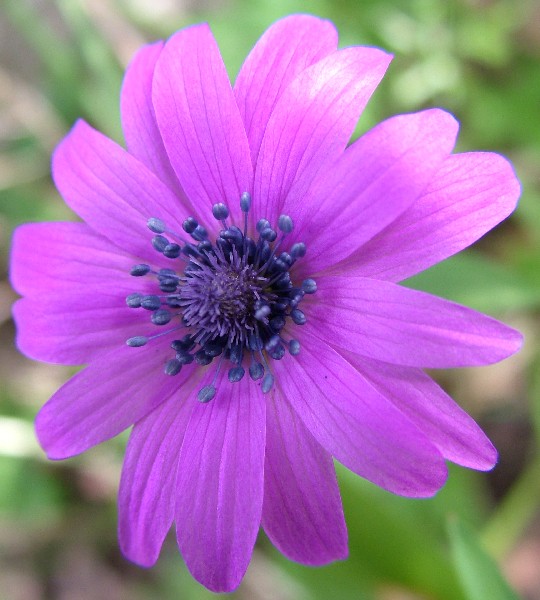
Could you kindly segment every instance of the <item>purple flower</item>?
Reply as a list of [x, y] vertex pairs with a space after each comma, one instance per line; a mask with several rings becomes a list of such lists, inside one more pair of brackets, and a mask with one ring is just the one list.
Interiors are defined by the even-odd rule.
[[247, 568], [260, 525], [285, 556], [305, 564], [320, 565], [347, 556], [347, 536], [332, 458], [388, 491], [412, 497], [432, 496], [447, 479], [446, 459], [473, 469], [488, 470], [496, 463], [496, 451], [480, 429], [421, 369], [492, 364], [512, 354], [521, 346], [520, 334], [495, 320], [461, 306], [396, 284], [473, 243], [514, 209], [520, 189], [509, 162], [493, 153], [452, 154], [458, 127], [453, 117], [439, 108], [390, 118], [347, 146], [359, 116], [390, 62], [390, 55], [372, 47], [337, 48], [337, 34], [331, 23], [309, 16], [292, 16], [276, 22], [253, 47], [232, 90], [217, 46], [207, 25], [189, 27], [139, 52], [128, 69], [122, 90], [121, 108], [127, 151], [80, 120], [58, 147], [53, 157], [53, 175], [61, 195], [84, 222], [29, 224], [17, 229], [13, 245], [12, 282], [23, 298], [14, 307], [20, 350], [31, 358], [63, 364], [89, 363], [51, 398], [36, 417], [39, 440], [52, 460], [76, 455], [132, 426], [119, 491], [119, 539], [124, 555], [145, 567], [156, 562], [164, 537], [175, 521], [179, 548], [193, 576], [213, 591], [230, 591], [239, 584]]

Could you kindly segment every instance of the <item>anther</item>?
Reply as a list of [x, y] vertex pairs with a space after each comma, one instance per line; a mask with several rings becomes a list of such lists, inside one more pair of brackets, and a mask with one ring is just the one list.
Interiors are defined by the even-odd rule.
[[163, 250], [163, 254], [168, 258], [172, 258], [172, 259], [176, 258], [180, 255], [181, 251], [181, 248], [178, 244], [174, 243], [169, 243], [165, 246]]
[[274, 378], [272, 374], [268, 373], [264, 376], [261, 387], [263, 393], [265, 394], [269, 392], [273, 386], [274, 382]]
[[306, 251], [306, 247], [304, 243], [303, 242], [294, 243], [290, 250], [290, 254], [293, 259], [301, 258], [301, 257], [305, 256]]
[[264, 305], [256, 311], [254, 315], [256, 319], [261, 321], [263, 320], [270, 314], [271, 310], [270, 306], [266, 305]]
[[214, 216], [216, 220], [222, 221], [226, 219], [229, 215], [229, 211], [226, 205], [222, 203], [217, 203], [213, 205], [212, 210], [213, 216]]
[[236, 366], [236, 367], [231, 368], [228, 373], [228, 379], [231, 383], [235, 383], [240, 381], [243, 377], [245, 373], [245, 372], [244, 368], [240, 366]]
[[165, 249], [169, 244], [169, 240], [163, 236], [161, 235], [157, 235], [152, 238], [152, 245], [154, 249], [161, 253], [163, 253]]
[[144, 336], [135, 336], [126, 340], [126, 344], [131, 347], [141, 347], [147, 344], [148, 342], [148, 338]]
[[178, 360], [173, 358], [168, 361], [167, 362], [164, 369], [165, 374], [172, 376], [176, 375], [181, 371], [182, 365]]
[[166, 309], [158, 309], [151, 315], [151, 320], [153, 324], [161, 326], [166, 324], [170, 322], [172, 316], [171, 312]]
[[280, 215], [278, 219], [278, 227], [283, 233], [287, 234], [291, 232], [292, 232], [294, 226], [293, 223], [292, 219], [287, 215]]
[[261, 219], [257, 222], [256, 227], [257, 231], [260, 233], [265, 229], [270, 227], [270, 223], [268, 220], [264, 219]]
[[247, 192], [243, 192], [240, 199], [240, 204], [241, 210], [245, 213], [249, 212], [251, 205], [251, 197], [249, 193]]
[[271, 227], [267, 227], [260, 231], [260, 234], [261, 238], [269, 242], [274, 242], [277, 237], [277, 233]]
[[316, 292], [317, 290], [317, 286], [315, 280], [308, 278], [309, 279], [305, 279], [302, 283], [302, 290], [307, 294], [312, 294]]
[[157, 218], [152, 218], [148, 219], [147, 224], [148, 228], [153, 232], [159, 234], [163, 233], [166, 229], [166, 227], [165, 223], [161, 220]]
[[139, 308], [141, 305], [141, 301], [143, 296], [139, 293], [132, 293], [126, 297], [126, 303], [128, 307], [133, 308]]
[[289, 351], [291, 355], [295, 356], [299, 354], [300, 350], [300, 345], [299, 341], [295, 339], [291, 339], [289, 343]]
[[143, 276], [149, 273], [151, 270], [150, 266], [146, 264], [137, 264], [139, 265], [135, 265], [131, 268], [130, 273], [133, 276]]
[[291, 311], [291, 315], [290, 315], [295, 324], [300, 325], [301, 325], [305, 324], [307, 320], [304, 313], [300, 310], [296, 308]]
[[141, 305], [144, 309], [153, 311], [158, 309], [161, 305], [161, 299], [156, 295], [148, 295], [143, 297], [141, 301]]
[[183, 223], [182, 227], [186, 233], [191, 234], [197, 228], [198, 224], [197, 220], [192, 217], [188, 217]]
[[254, 362], [250, 365], [249, 370], [249, 372], [251, 379], [255, 381], [260, 379], [264, 374], [264, 368], [262, 364], [258, 362]]
[[199, 402], [203, 403], [207, 403], [212, 400], [215, 396], [216, 392], [216, 387], [213, 385], [207, 385], [202, 388], [198, 393], [197, 397]]

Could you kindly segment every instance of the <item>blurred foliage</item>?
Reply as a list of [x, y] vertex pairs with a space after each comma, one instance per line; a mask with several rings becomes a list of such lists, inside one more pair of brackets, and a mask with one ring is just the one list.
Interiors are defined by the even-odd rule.
[[[315, 570], [286, 561], [261, 534], [250, 570], [234, 598], [409, 600], [493, 600], [515, 598], [498, 570], [500, 566], [525, 598], [540, 599], [540, 452], [540, 349], [537, 336], [540, 299], [540, 4], [534, 0], [243, 0], [191, 2], [176, 0], [2, 0], [0, 11], [0, 249], [5, 276], [11, 230], [22, 221], [73, 219], [52, 186], [49, 175], [50, 152], [76, 118], [83, 117], [110, 136], [121, 141], [118, 100], [123, 70], [135, 50], [146, 41], [166, 37], [179, 28], [201, 20], [209, 20], [233, 78], [257, 37], [275, 19], [294, 12], [310, 12], [335, 21], [342, 45], [365, 44], [378, 45], [396, 54], [393, 64], [358, 125], [357, 135], [389, 115], [439, 105], [455, 113], [461, 123], [459, 150], [489, 149], [503, 152], [512, 160], [523, 185], [523, 200], [513, 217], [466, 252], [412, 279], [410, 284], [504, 318], [526, 333], [524, 352], [500, 366], [440, 374], [440, 381], [493, 435], [501, 452], [501, 466], [488, 476], [452, 467], [448, 484], [434, 499], [418, 501], [392, 496], [338, 468], [350, 536], [350, 559]], [[0, 313], [4, 341], [0, 348], [0, 597], [10, 600], [120, 598], [204, 599], [213, 596], [192, 580], [176, 553], [173, 539], [168, 540], [157, 567], [147, 572], [121, 559], [115, 538], [115, 500], [124, 436], [63, 464], [45, 463], [30, 426], [36, 410], [70, 373], [69, 369], [34, 364], [16, 354], [8, 308], [15, 296], [5, 281], [0, 284]]]

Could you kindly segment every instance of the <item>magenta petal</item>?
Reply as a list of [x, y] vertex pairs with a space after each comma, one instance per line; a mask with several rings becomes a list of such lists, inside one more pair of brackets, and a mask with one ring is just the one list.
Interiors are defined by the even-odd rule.
[[157, 120], [168, 155], [184, 190], [201, 215], [210, 214], [210, 207], [217, 202], [227, 203], [232, 214], [239, 217], [241, 213], [239, 203], [241, 194], [246, 191], [251, 193], [253, 172], [247, 136], [219, 50], [210, 30], [206, 24], [183, 29], [171, 37], [166, 44], [156, 66], [153, 88], [153, 99]]
[[155, 332], [148, 320], [143, 320], [141, 314], [127, 309], [124, 299], [126, 295], [99, 290], [88, 289], [86, 293], [50, 294], [42, 297], [24, 298], [16, 302], [13, 307], [13, 315], [17, 325], [17, 348], [26, 355], [36, 360], [69, 365], [77, 365], [91, 361], [102, 352], [112, 350], [124, 345], [127, 339], [136, 335], [150, 335]]
[[50, 459], [63, 459], [80, 453], [116, 435], [146, 415], [173, 394], [177, 394], [179, 402], [183, 396], [181, 386], [189, 377], [191, 369], [187, 368], [175, 377], [166, 377], [163, 372], [164, 361], [170, 351], [167, 341], [156, 340], [143, 349], [123, 346], [99, 357], [60, 388], [42, 408], [36, 417], [36, 431], [41, 444]]
[[154, 217], [162, 219], [170, 229], [179, 231], [183, 221], [192, 209], [182, 203], [181, 198], [170, 191], [147, 167], [109, 139], [82, 121], [78, 121], [69, 134], [58, 146], [53, 157], [53, 176], [58, 189], [68, 205], [96, 231], [125, 251], [154, 263], [161, 261], [162, 266], [170, 266], [166, 259], [152, 248], [150, 241], [152, 236], [146, 225], [148, 219]]
[[264, 132], [274, 106], [288, 84], [303, 70], [337, 49], [337, 31], [331, 22], [308, 15], [292, 15], [279, 20], [266, 31], [256, 44], [246, 59], [239, 73], [234, 88], [236, 100], [245, 125], [251, 150], [252, 159], [255, 165]]
[[436, 368], [483, 365], [497, 362], [518, 351], [522, 343], [521, 333], [492, 318], [452, 302], [389, 282], [345, 275], [341, 276], [324, 276], [317, 280], [318, 288], [315, 301], [310, 302], [308, 313], [315, 335], [347, 350], [386, 362], [409, 366]]
[[282, 206], [294, 183], [296, 198], [301, 198], [323, 165], [334, 161], [346, 147], [360, 114], [382, 77], [391, 59], [389, 55], [375, 48], [363, 47], [352, 47], [335, 52], [300, 73], [283, 92], [273, 111], [266, 128], [256, 165], [254, 191], [262, 215], [274, 223], [280, 212]]
[[93, 232], [85, 223], [55, 222], [24, 224], [15, 230], [12, 245], [10, 278], [13, 286], [20, 294], [33, 296], [38, 295], [40, 299], [45, 295], [57, 292], [67, 293], [91, 289], [97, 292], [98, 290], [120, 291], [124, 288], [134, 287], [133, 279], [130, 275], [130, 269], [138, 260], [112, 246], [108, 240]]
[[215, 592], [229, 592], [238, 586], [247, 568], [259, 528], [262, 508], [265, 435], [265, 410], [264, 399], [257, 386], [247, 377], [231, 385], [225, 376], [219, 385], [218, 395], [209, 403], [195, 406], [183, 442], [178, 469], [176, 515], [178, 544], [189, 570], [198, 581]]
[[505, 218], [514, 210], [520, 194], [520, 185], [510, 164], [498, 154], [477, 152], [449, 156], [423, 195], [407, 210], [390, 225], [355, 253], [343, 268], [351, 269], [359, 275], [397, 281], [407, 278], [454, 254], [470, 245]]
[[330, 169], [321, 171], [306, 196], [299, 201], [292, 193], [282, 209], [296, 222], [298, 234], [309, 246], [309, 267], [313, 273], [330, 266], [352, 253], [393, 221], [419, 197], [454, 147], [459, 125], [451, 115], [437, 108], [416, 113], [396, 116], [383, 122], [364, 135], [347, 150]]
[[480, 470], [490, 470], [497, 462], [497, 452], [489, 440], [472, 418], [455, 403], [436, 383], [421, 370], [383, 363], [346, 352], [345, 356], [372, 384], [377, 389], [414, 423], [418, 426], [441, 452], [445, 458], [463, 466]]
[[267, 433], [265, 467], [265, 479], [262, 524], [272, 543], [290, 559], [309, 565], [322, 565], [335, 560], [347, 558], [347, 532], [332, 458], [319, 444], [308, 431], [285, 397], [277, 392], [267, 396]]
[[142, 162], [151, 170], [172, 190], [179, 194], [183, 194], [180, 185], [168, 158], [156, 121], [152, 100], [152, 85], [155, 65], [164, 45], [162, 40], [153, 44], [145, 46], [139, 50], [131, 62], [126, 72], [122, 86], [121, 103], [122, 125], [128, 151]]
[[174, 394], [170, 399], [163, 403], [134, 425], [127, 448], [123, 466], [118, 499], [119, 519], [119, 539], [122, 551], [127, 558], [143, 566], [151, 566], [156, 562], [164, 539], [174, 519], [176, 471], [183, 437], [194, 403], [193, 397], [180, 402]]
[[373, 386], [348, 362], [324, 342], [313, 337], [306, 325], [301, 335], [301, 350], [296, 360], [275, 362], [273, 367], [282, 389], [286, 390], [287, 398], [308, 429], [323, 447], [348, 468], [383, 488], [401, 495], [413, 497], [425, 497], [433, 495], [445, 482], [447, 475], [445, 463], [439, 451], [417, 427]]

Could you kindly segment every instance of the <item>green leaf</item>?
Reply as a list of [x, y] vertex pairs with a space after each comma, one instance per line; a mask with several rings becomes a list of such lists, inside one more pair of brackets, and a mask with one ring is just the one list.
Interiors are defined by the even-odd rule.
[[487, 313], [497, 313], [509, 310], [521, 310], [540, 306], [540, 284], [529, 280], [492, 261], [477, 253], [465, 253], [450, 258], [407, 280], [405, 284], [415, 289], [422, 290], [458, 302]]
[[451, 548], [454, 565], [464, 591], [468, 600], [519, 600], [518, 596], [510, 587], [502, 575], [496, 562], [481, 546], [473, 533], [466, 525], [454, 518], [448, 522], [448, 532], [451, 544]]

